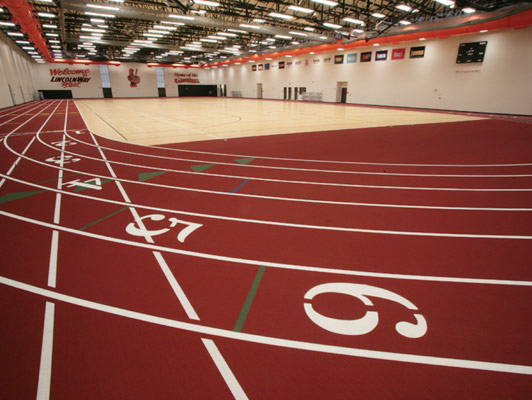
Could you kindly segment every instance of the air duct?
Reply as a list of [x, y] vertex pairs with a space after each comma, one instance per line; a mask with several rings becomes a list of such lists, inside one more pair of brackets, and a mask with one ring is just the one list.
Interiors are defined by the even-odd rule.
[[34, 47], [40, 51], [44, 59], [49, 62], [53, 62], [53, 58], [42, 34], [43, 33], [38, 19], [33, 14], [33, 6], [29, 4], [26, 0], [0, 0], [0, 5], [5, 6], [13, 16], [12, 21], [20, 26], [22, 32], [27, 34], [30, 41], [34, 43]]

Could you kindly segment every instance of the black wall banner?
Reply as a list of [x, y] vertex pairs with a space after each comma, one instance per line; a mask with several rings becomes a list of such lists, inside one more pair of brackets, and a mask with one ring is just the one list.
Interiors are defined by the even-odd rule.
[[423, 58], [425, 53], [425, 46], [419, 46], [417, 47], [411, 47], [410, 50], [410, 58]]

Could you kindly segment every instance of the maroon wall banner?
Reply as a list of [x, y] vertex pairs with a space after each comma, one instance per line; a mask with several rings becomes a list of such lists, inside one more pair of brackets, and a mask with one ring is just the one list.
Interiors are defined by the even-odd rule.
[[396, 49], [392, 50], [392, 60], [400, 59], [404, 59], [405, 57], [406, 49], [404, 48], [399, 48], [401, 49]]
[[63, 69], [50, 69], [50, 74], [52, 77], [50, 82], [60, 82], [63, 88], [69, 88], [80, 87], [80, 83], [88, 83], [92, 78], [88, 76], [91, 70], [87, 69], [75, 69], [65, 68]]

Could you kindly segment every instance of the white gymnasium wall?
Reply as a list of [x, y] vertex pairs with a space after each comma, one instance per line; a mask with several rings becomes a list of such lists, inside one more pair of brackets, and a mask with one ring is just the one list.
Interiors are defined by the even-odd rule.
[[[307, 92], [321, 92], [325, 102], [337, 102], [337, 82], [348, 82], [348, 103], [486, 112], [532, 115], [532, 27], [520, 30], [510, 30], [458, 36], [445, 39], [410, 42], [397, 45], [370, 46], [349, 51], [327, 53], [290, 58], [281, 58], [270, 61], [262, 60], [256, 64], [270, 63], [277, 66], [268, 70], [252, 72], [250, 63], [212, 70], [212, 83], [227, 84], [229, 96], [234, 91], [240, 91], [244, 97], [257, 98], [257, 83], [263, 83], [263, 97], [269, 99], [283, 99], [283, 87], [306, 87]], [[488, 40], [484, 63], [455, 64], [459, 43]], [[343, 54], [345, 59], [348, 53], [358, 53], [358, 61], [352, 64], [334, 64], [334, 55]], [[409, 48], [414, 46], [426, 46], [424, 58], [410, 59], [408, 54]], [[391, 51], [397, 48], [406, 48], [407, 53], [404, 60], [391, 60]], [[388, 50], [388, 59], [384, 61], [375, 61], [375, 50]], [[364, 51], [372, 51], [372, 62], [360, 63], [360, 53]], [[278, 68], [279, 61], [292, 62], [290, 67]], [[324, 63], [325, 57], [332, 57], [329, 64]], [[319, 64], [313, 64], [313, 59], [319, 59]], [[296, 66], [296, 61], [301, 61], [301, 65]], [[309, 66], [304, 65], [308, 58]]]
[[36, 87], [36, 81], [34, 77], [34, 66], [36, 66], [33, 60], [29, 57], [13, 43], [11, 39], [7, 38], [4, 34], [0, 32], [0, 108], [7, 107], [27, 102], [34, 100], [37, 94]]
[[[241, 92], [243, 97], [257, 98], [257, 83], [262, 83], [264, 99], [283, 99], [283, 87], [305, 87], [308, 92], [321, 92], [323, 101], [337, 102], [337, 82], [347, 82], [348, 92], [347, 103], [394, 106], [532, 115], [532, 27], [520, 30], [509, 30], [459, 36], [446, 39], [420, 41], [376, 47], [370, 46], [354, 50], [261, 61], [277, 66], [268, 70], [252, 72], [250, 63], [209, 70], [164, 67], [167, 97], [178, 97], [178, 85], [175, 81], [177, 74], [193, 74], [188, 78], [198, 78], [200, 84], [226, 84], [228, 97], [234, 91]], [[156, 68], [136, 63], [123, 63], [119, 66], [109, 66], [113, 97], [117, 98], [146, 97], [158, 97]], [[38, 89], [62, 89], [61, 82], [52, 82], [50, 69], [88, 69], [89, 81], [71, 89], [75, 98], [103, 98], [98, 65], [87, 66], [80, 64], [38, 64], [34, 66]], [[459, 43], [483, 40], [488, 42], [484, 63], [466, 64], [455, 64]], [[426, 45], [425, 58], [409, 59], [408, 52], [410, 47]], [[5, 80], [14, 81], [17, 70], [10, 67], [6, 73], [0, 75], [0, 85], [5, 86]], [[404, 60], [391, 60], [392, 49], [405, 48], [407, 53]], [[128, 76], [131, 67], [141, 79], [137, 87], [131, 87]], [[384, 61], [375, 61], [375, 50], [388, 50], [388, 59]], [[372, 62], [360, 63], [361, 51], [372, 51]], [[348, 53], [358, 53], [357, 63], [346, 64]], [[334, 64], [334, 55], [344, 53], [344, 64]], [[24, 89], [14, 87], [18, 101], [23, 102]], [[279, 61], [292, 62], [290, 67], [278, 68]], [[4, 56], [6, 45], [1, 44], [0, 55]], [[332, 58], [330, 63], [323, 62], [326, 57]], [[312, 59], [319, 59], [319, 63], [314, 64]], [[8, 51], [8, 57], [12, 57], [12, 51]], [[309, 60], [309, 65], [305, 67], [305, 60]]]
[[[36, 64], [36, 73], [39, 90], [72, 90], [73, 98], [103, 98], [102, 84], [98, 65], [85, 65], [81, 63], [70, 64]], [[122, 63], [118, 66], [112, 65], [108, 66], [113, 96], [115, 98], [129, 98], [158, 97], [156, 67], [149, 67], [145, 64], [137, 63]], [[175, 81], [177, 74], [186, 75], [193, 79], [198, 79], [200, 84], [210, 84], [211, 76], [210, 71], [205, 70], [164, 67], [166, 93], [166, 97], [178, 97], [178, 85]], [[132, 87], [128, 78], [130, 68], [141, 79], [136, 87]], [[74, 82], [72, 87], [70, 82], [62, 82], [62, 78], [89, 78], [84, 82]]]
[[[60, 63], [56, 63], [39, 64], [35, 67], [38, 84], [38, 90], [71, 90], [74, 98], [99, 98], [103, 97], [100, 75], [99, 70], [97, 65], [93, 65], [75, 64], [71, 65]], [[84, 80], [81, 82], [74, 82], [79, 79]], [[117, 67], [109, 66], [110, 69]]]

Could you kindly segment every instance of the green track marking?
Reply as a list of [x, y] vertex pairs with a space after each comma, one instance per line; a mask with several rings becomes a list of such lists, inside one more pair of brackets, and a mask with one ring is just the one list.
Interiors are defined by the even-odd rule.
[[[86, 187], [80, 186], [76, 186], [74, 190], [76, 193], [84, 190], [91, 189]], [[114, 181], [111, 179], [107, 179], [109, 180], [105, 180], [101, 181], [101, 183], [102, 185], [109, 182]]]
[[261, 280], [263, 275], [266, 268], [265, 266], [261, 266], [258, 271], [256, 275], [255, 279], [249, 292], [246, 300], [234, 328], [234, 332], [241, 332], [246, 319], [250, 309], [259, 286]]
[[94, 221], [83, 227], [78, 229], [78, 230], [82, 231], [100, 222], [117, 214], [129, 208], [128, 206], [125, 207], [120, 209], [114, 212], [95, 221]]
[[[53, 178], [55, 179], [44, 180], [46, 181], [36, 182], [39, 184], [47, 183], [49, 182], [56, 181], [60, 178]], [[74, 174], [64, 175], [63, 178], [71, 177], [73, 176], [80, 175], [76, 173]]]
[[245, 165], [250, 163], [256, 159], [254, 158], [242, 158], [238, 159], [235, 159], [236, 162], [240, 164]]
[[197, 165], [191, 166], [191, 169], [196, 172], [202, 172], [209, 168], [210, 168], [216, 165], [217, 164], [204, 164], [200, 165]]
[[141, 181], [146, 181], [150, 179], [154, 178], [160, 175], [167, 173], [169, 171], [152, 171], [154, 172], [149, 172], [139, 173], [138, 176], [138, 180]]
[[12, 201], [20, 199], [34, 195], [41, 193], [46, 192], [46, 190], [41, 190], [37, 191], [23, 192], [8, 193], [0, 197], [0, 204], [6, 203]]

